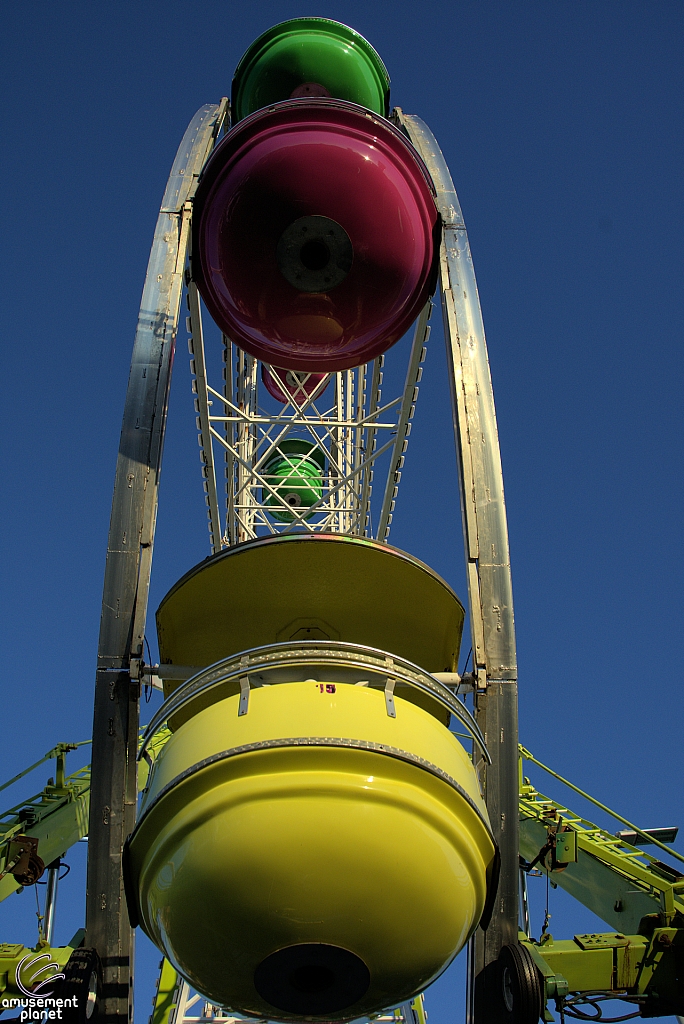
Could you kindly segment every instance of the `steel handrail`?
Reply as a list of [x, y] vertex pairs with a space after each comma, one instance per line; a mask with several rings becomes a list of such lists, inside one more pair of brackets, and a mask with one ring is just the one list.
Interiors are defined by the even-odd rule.
[[[337, 669], [348, 667], [392, 679], [428, 694], [455, 716], [468, 731], [487, 762], [492, 763], [484, 737], [469, 709], [427, 671], [404, 659], [385, 651], [339, 641], [289, 641], [255, 648], [231, 656], [203, 669], [175, 690], [157, 711], [144, 731], [138, 755], [138, 761], [143, 757], [150, 739], [169, 718], [185, 707], [199, 695], [204, 694], [228, 681], [279, 668], [321, 667], [332, 662]], [[279, 680], [283, 683], [298, 680]]]

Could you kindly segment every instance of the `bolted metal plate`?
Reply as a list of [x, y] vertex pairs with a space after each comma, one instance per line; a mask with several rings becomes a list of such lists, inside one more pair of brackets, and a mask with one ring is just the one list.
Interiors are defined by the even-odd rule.
[[588, 933], [574, 936], [574, 940], [583, 950], [594, 949], [600, 949], [620, 947], [630, 945], [631, 939], [621, 933]]
[[573, 831], [558, 831], [555, 836], [555, 858], [557, 863], [562, 864], [574, 863], [577, 862], [577, 834]]

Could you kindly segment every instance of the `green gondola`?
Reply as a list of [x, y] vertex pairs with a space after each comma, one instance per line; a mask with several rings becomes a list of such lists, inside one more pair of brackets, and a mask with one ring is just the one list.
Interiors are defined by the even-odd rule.
[[366, 39], [348, 26], [323, 18], [295, 18], [274, 26], [259, 37], [243, 55], [235, 72], [232, 85], [232, 118], [234, 123], [257, 110], [274, 103], [294, 97], [329, 96], [357, 103], [383, 116], [389, 113], [389, 75], [379, 55]]
[[[322, 497], [323, 475], [325, 460], [322, 450], [312, 443], [304, 440], [292, 439], [281, 442], [275, 452], [267, 461], [263, 471], [264, 478], [270, 486], [274, 488], [275, 494], [263, 489], [263, 500], [273, 518], [281, 522], [292, 522], [301, 511], [310, 507]], [[282, 501], [294, 511], [289, 513]], [[310, 519], [314, 513], [304, 518]]]

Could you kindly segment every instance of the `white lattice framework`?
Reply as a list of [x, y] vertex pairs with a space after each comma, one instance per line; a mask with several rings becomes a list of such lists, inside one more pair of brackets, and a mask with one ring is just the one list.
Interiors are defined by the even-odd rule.
[[[212, 552], [256, 537], [297, 531], [332, 532], [387, 541], [412, 424], [429, 334], [430, 301], [426, 304], [415, 324], [403, 391], [389, 399], [382, 393], [384, 355], [360, 367], [325, 375], [313, 391], [307, 387], [310, 373], [288, 374], [268, 366], [268, 372], [289, 400], [277, 408], [262, 382], [259, 362], [223, 335], [224, 381], [219, 389], [208, 383], [199, 292], [190, 280], [187, 295], [189, 314], [187, 322], [201, 464]], [[305, 507], [293, 508], [267, 468], [274, 456], [287, 457], [281, 446], [294, 439], [307, 441], [324, 462], [317, 501]], [[373, 498], [376, 462], [389, 454], [386, 478], [382, 492]], [[217, 469], [219, 451], [225, 465], [225, 506], [222, 510]]]

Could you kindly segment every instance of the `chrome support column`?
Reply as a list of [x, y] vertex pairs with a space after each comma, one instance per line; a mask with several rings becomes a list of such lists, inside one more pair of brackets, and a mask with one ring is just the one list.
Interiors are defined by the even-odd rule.
[[406, 132], [428, 167], [437, 191], [437, 204], [443, 220], [440, 276], [445, 337], [449, 367], [455, 437], [458, 456], [476, 690], [475, 703], [478, 723], [485, 735], [492, 758], [491, 766], [479, 765], [492, 827], [501, 852], [501, 875], [496, 901], [488, 931], [476, 933], [469, 983], [474, 986], [474, 1022], [489, 1024], [497, 1018], [497, 973], [494, 964], [503, 945], [517, 942], [518, 906], [517, 669], [509, 551], [500, 454], [489, 365], [474, 268], [460, 206], [446, 162], [432, 133], [420, 118], [395, 111], [395, 119]]
[[60, 861], [59, 857], [48, 865], [48, 874], [46, 892], [45, 907], [43, 919], [43, 932], [45, 940], [49, 947], [52, 943], [56, 907], [57, 891], [59, 877]]

